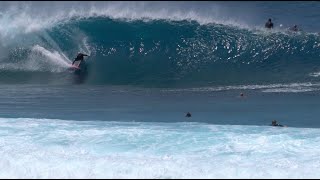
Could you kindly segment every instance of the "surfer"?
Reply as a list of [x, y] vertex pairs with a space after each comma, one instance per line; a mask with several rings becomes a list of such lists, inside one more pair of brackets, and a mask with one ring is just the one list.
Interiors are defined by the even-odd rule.
[[84, 60], [84, 56], [89, 56], [86, 54], [84, 54], [80, 52], [78, 52], [78, 54], [74, 61], [73, 60], [72, 66], [76, 61], [80, 61], [79, 65], [80, 67], [80, 65]]
[[284, 125], [277, 124], [277, 121], [275, 120], [273, 120], [271, 126], [275, 126], [284, 127]]
[[86, 62], [85, 64], [84, 56], [89, 56], [89, 55], [79, 52], [78, 53], [76, 57], [72, 63], [72, 67], [68, 68], [73, 71], [75, 75], [74, 77], [74, 81], [76, 84], [80, 84], [84, 82], [87, 77], [88, 73], [88, 68]]
[[270, 29], [273, 28], [273, 23], [272, 23], [270, 18], [269, 18], [265, 25], [265, 29], [266, 28]]
[[191, 113], [189, 111], [186, 115], [186, 117], [191, 117]]

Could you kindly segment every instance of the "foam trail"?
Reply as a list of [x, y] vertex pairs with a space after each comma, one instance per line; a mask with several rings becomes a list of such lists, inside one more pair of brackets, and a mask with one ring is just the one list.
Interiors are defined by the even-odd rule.
[[64, 67], [68, 67], [71, 61], [71, 60], [66, 57], [63, 53], [58, 53], [60, 52], [54, 51], [52, 52], [38, 45], [34, 45], [36, 46], [33, 46], [32, 50], [35, 52], [41, 53], [43, 56], [47, 57], [48, 61], [49, 59], [51, 63]]
[[163, 91], [180, 91], [201, 92], [210, 92], [232, 90], [262, 90], [262, 92], [303, 92], [314, 91], [319, 90], [320, 83], [316, 83], [306, 82], [304, 83], [297, 83], [279, 84], [259, 85], [247, 85], [229, 86], [209, 87], [192, 88], [182, 89], [167, 89]]
[[64, 53], [56, 51], [50, 51], [39, 45], [34, 45], [29, 49], [25, 49], [25, 51], [29, 54], [21, 57], [23, 58], [18, 60], [14, 58], [9, 61], [3, 62], [0, 64], [0, 68], [1, 70], [10, 71], [32, 71], [61, 72], [65, 70], [65, 68], [69, 67], [71, 61]]

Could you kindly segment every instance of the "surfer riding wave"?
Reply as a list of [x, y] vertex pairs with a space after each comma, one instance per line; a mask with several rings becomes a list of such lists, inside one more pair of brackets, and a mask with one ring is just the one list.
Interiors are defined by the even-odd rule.
[[73, 66], [75, 63], [76, 62], [80, 62], [76, 64], [79, 64], [76, 66], [80, 67], [80, 66], [84, 61], [84, 56], [90, 56], [88, 55], [80, 52], [79, 51], [77, 56], [72, 63]]

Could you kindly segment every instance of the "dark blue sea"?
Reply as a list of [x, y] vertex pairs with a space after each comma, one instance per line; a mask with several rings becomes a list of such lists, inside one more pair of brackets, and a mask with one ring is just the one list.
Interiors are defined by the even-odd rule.
[[[238, 178], [320, 178], [320, 152], [320, 3], [311, 1], [222, 2], [96, 2], [92, 1], [74, 2], [7, 2], [0, 3], [0, 178]], [[68, 69], [78, 52], [86, 53], [84, 68], [78, 71]], [[275, 25], [273, 29], [263, 28], [269, 17]], [[273, 120], [286, 127], [269, 126]], [[296, 24], [299, 31], [289, 30]], [[187, 112], [191, 113], [191, 117], [186, 117]]]

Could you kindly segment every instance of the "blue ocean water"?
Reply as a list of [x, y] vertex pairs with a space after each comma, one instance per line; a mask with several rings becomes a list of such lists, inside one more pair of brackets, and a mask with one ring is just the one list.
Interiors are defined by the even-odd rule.
[[[319, 2], [295, 2], [0, 2], [0, 178], [319, 178], [320, 158], [319, 145], [320, 69]], [[90, 55], [86, 60], [87, 73], [77, 74], [67, 69], [79, 50]], [[267, 18], [273, 18], [274, 30], [263, 29]], [[287, 29], [295, 24], [302, 29], [298, 32], [292, 32]], [[287, 126], [283, 128], [270, 126], [272, 120]], [[191, 112], [192, 118], [185, 118], [186, 112]]]

